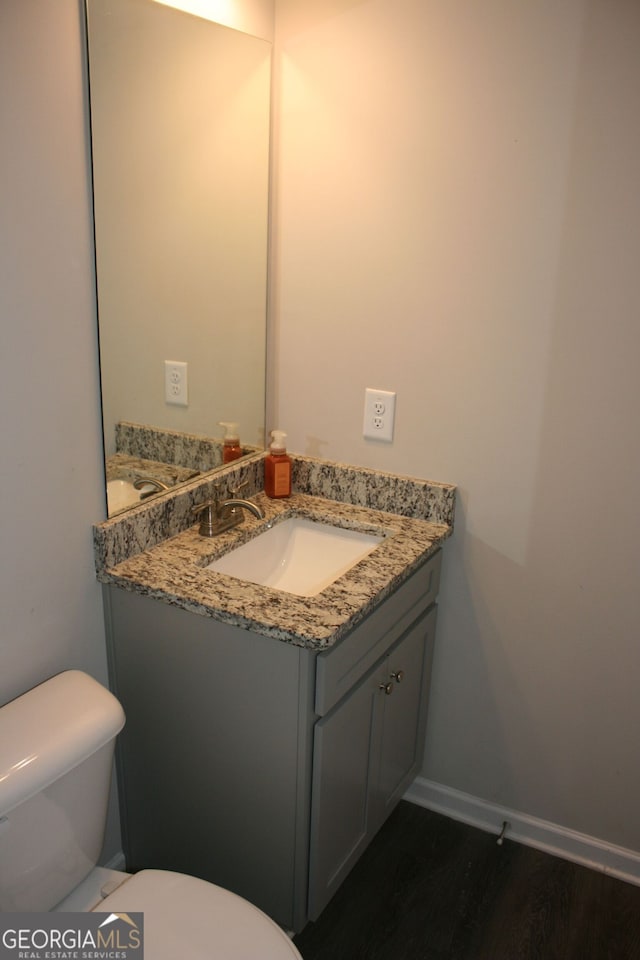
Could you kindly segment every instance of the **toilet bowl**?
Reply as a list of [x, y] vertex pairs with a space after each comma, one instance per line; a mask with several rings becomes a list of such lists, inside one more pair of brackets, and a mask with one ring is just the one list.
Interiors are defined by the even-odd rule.
[[103, 840], [114, 742], [125, 720], [121, 705], [111, 693], [80, 670], [58, 674], [0, 709], [0, 912], [70, 911], [144, 914], [144, 946], [148, 960], [219, 960], [301, 960], [300, 955], [284, 931], [255, 906], [231, 892], [206, 881], [170, 871], [146, 869], [132, 875], [96, 867]]

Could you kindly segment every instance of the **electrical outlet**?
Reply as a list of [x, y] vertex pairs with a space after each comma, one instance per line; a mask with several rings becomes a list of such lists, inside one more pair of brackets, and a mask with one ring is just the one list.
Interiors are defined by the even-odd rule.
[[393, 438], [395, 409], [396, 393], [394, 392], [366, 388], [365, 393], [363, 436], [366, 438], [391, 442]]
[[187, 369], [187, 362], [170, 361], [165, 360], [165, 399], [166, 403], [175, 405], [188, 406]]

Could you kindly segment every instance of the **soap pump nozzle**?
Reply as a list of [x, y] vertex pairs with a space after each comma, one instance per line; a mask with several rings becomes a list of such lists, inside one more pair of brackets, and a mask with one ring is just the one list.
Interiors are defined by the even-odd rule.
[[287, 435], [285, 432], [278, 430], [273, 430], [271, 433], [272, 441], [270, 445], [270, 451], [275, 454], [281, 454], [286, 452], [286, 442]]
[[239, 440], [238, 423], [234, 422], [220, 421], [217, 424], [225, 428], [224, 441]]

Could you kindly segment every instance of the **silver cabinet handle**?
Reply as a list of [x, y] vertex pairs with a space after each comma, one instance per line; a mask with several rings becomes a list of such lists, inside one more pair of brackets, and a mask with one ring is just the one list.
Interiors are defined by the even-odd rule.
[[384, 691], [385, 695], [390, 696], [393, 691], [393, 683], [389, 682], [385, 683], [381, 682], [379, 685], [379, 690]]
[[405, 676], [404, 671], [401, 669], [397, 671], [390, 674], [392, 680], [395, 680], [398, 684], [402, 682]]

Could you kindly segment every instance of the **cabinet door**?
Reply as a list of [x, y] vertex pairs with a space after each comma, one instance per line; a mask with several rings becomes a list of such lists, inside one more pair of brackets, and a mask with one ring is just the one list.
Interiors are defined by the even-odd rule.
[[437, 607], [431, 607], [407, 632], [386, 658], [386, 673], [384, 680], [390, 692], [383, 697], [383, 718], [379, 730], [379, 743], [377, 747], [376, 768], [377, 778], [371, 785], [371, 804], [370, 829], [375, 832], [391, 812], [419, 771], [422, 764], [427, 715], [429, 683], [432, 659]]
[[312, 791], [309, 903], [309, 919], [316, 919], [368, 844], [369, 788], [373, 758], [371, 745], [380, 739], [377, 734], [383, 699], [379, 692], [380, 669], [365, 676], [352, 693], [316, 724], [314, 738], [314, 767]]

